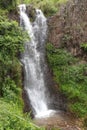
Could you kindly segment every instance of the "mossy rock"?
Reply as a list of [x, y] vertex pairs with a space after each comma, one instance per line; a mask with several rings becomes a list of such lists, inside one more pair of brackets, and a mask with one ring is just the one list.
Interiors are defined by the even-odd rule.
[[34, 9], [33, 5], [29, 4], [31, 5], [27, 5], [26, 8], [27, 15], [30, 17], [31, 21], [34, 21], [35, 19], [36, 12], [35, 11], [35, 7]]

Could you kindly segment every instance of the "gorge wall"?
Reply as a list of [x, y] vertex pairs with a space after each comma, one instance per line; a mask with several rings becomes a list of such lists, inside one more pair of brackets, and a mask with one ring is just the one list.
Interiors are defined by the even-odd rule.
[[49, 30], [48, 35], [48, 40], [49, 42], [54, 44], [57, 48], [60, 47], [65, 48], [75, 56], [83, 56], [85, 59], [86, 55], [84, 53], [83, 55], [83, 50], [81, 48], [81, 44], [86, 44], [87, 42], [87, 0], [74, 0], [67, 2], [67, 4], [61, 7], [59, 12], [55, 15], [49, 18], [48, 21]]

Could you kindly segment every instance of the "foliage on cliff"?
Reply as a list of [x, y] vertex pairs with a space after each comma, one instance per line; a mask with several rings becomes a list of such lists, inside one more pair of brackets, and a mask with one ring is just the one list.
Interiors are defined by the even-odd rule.
[[87, 65], [84, 61], [84, 63], [78, 62], [81, 60], [78, 58], [76, 58], [73, 56], [68, 52], [65, 49], [61, 48], [60, 49], [56, 48], [51, 44], [47, 44], [47, 54], [48, 62], [50, 66], [50, 68], [52, 68], [53, 73], [55, 82], [59, 84], [60, 91], [66, 95], [68, 103], [68, 110], [72, 113], [76, 115], [78, 117], [82, 117], [86, 118], [87, 116]]
[[1, 95], [4, 95], [3, 85], [4, 87], [4, 85], [7, 81], [7, 79], [11, 79], [14, 80], [16, 85], [20, 85], [20, 74], [21, 76], [20, 71], [21, 73], [20, 68], [20, 64], [18, 60], [18, 56], [19, 52], [21, 52], [23, 49], [24, 37], [23, 39], [24, 35], [23, 36], [22, 31], [18, 26], [18, 24], [14, 21], [9, 21], [9, 20], [5, 18], [1, 19], [3, 18], [1, 16], [0, 23], [0, 50], [1, 48], [0, 55], [0, 78], [1, 76], [0, 81], [0, 85]]
[[[0, 130], [40, 130], [38, 129], [43, 130], [31, 123], [30, 116], [25, 114], [23, 114], [23, 110], [22, 91], [22, 67], [19, 59], [21, 51], [22, 53], [24, 49], [24, 43], [27, 38], [26, 32], [23, 33], [23, 31], [19, 26], [17, 22], [10, 19], [8, 19], [9, 10], [8, 8], [6, 9], [0, 9]], [[1, 3], [0, 2], [0, 7], [2, 7], [3, 8]], [[3, 0], [4, 1], [0, 1], [1, 2], [5, 1]]]
[[51, 1], [47, 0], [24, 0], [24, 3], [33, 5], [35, 8], [38, 8], [42, 10], [46, 16], [51, 16], [57, 12], [58, 10], [60, 5], [68, 1], [66, 0], [49, 0]]
[[16, 8], [17, 4], [17, 0], [0, 0], [0, 8], [5, 9], [12, 10]]
[[[80, 117], [84, 117], [85, 119], [85, 124], [87, 127], [87, 95], [86, 97], [87, 89], [87, 64], [87, 19], [87, 1], [85, 0], [72, 0], [60, 8], [60, 11], [48, 20], [49, 29], [48, 42], [53, 44], [56, 47], [52, 47], [52, 48], [57, 51], [54, 53], [48, 52], [48, 57], [50, 65], [52, 68], [55, 78], [56, 82], [59, 83], [61, 91], [65, 94], [68, 100], [68, 106], [69, 110], [77, 116]], [[73, 55], [73, 60], [70, 55], [67, 56], [66, 53], [69, 54], [69, 52]], [[67, 62], [70, 58], [72, 60], [66, 65], [65, 59]], [[72, 61], [76, 59], [77, 60], [75, 63]], [[61, 52], [59, 55], [59, 50], [61, 50]], [[60, 49], [55, 49], [58, 48], [62, 48], [62, 50]], [[59, 68], [59, 67], [63, 69], [62, 70], [60, 69]], [[54, 63], [55, 61], [55, 65]], [[63, 61], [63, 65], [62, 63]], [[57, 65], [58, 63], [58, 67]]]

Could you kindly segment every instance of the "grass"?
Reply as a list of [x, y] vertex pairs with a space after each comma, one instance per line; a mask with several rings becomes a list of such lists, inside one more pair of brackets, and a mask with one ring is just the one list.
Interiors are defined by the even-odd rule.
[[44, 129], [37, 126], [33, 124], [30, 118], [29, 114], [25, 115], [22, 113], [22, 109], [21, 105], [15, 104], [12, 102], [9, 103], [4, 100], [5, 99], [0, 99], [0, 130], [44, 130]]

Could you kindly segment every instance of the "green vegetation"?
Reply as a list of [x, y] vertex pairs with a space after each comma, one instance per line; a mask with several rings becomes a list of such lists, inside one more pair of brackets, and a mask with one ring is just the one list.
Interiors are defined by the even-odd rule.
[[81, 46], [82, 49], [87, 52], [87, 43], [82, 43]]
[[[31, 120], [29, 114], [23, 114], [22, 110], [23, 108], [23, 102], [21, 98], [22, 88], [21, 90], [22, 84], [22, 69], [20, 61], [19, 62], [20, 53], [23, 52], [24, 48], [25, 35], [20, 27], [16, 21], [9, 20], [8, 15], [10, 11], [15, 9], [20, 2], [20, 0], [0, 0], [0, 130], [44, 130], [44, 128], [40, 128], [34, 125]], [[47, 44], [47, 56], [49, 64], [53, 71], [54, 76], [54, 80], [59, 84], [60, 90], [60, 91], [66, 95], [68, 102], [68, 109], [78, 117], [82, 117], [85, 119], [84, 122], [86, 126], [87, 124], [87, 64], [83, 64], [79, 63], [79, 59], [78, 59], [74, 57], [64, 49], [59, 49], [55, 48], [52, 44]], [[29, 4], [31, 4], [38, 8], [42, 9], [46, 16], [51, 16], [57, 12], [60, 5], [66, 2], [68, 0], [50, 0], [50, 3], [49, 0], [24, 0], [24, 3]], [[83, 43], [80, 47], [87, 51], [87, 43]], [[65, 36], [63, 40], [69, 39], [71, 37], [69, 36]]]
[[5, 9], [12, 10], [16, 8], [17, 4], [17, 0], [0, 0], [0, 8]]
[[[25, 31], [24, 34], [22, 30], [19, 26], [17, 22], [10, 19], [9, 21], [8, 17], [9, 9], [0, 9], [0, 130], [45, 130], [42, 128], [40, 128], [34, 125], [31, 120], [29, 114], [23, 114], [23, 103], [21, 94], [22, 92], [22, 67], [20, 61], [19, 62], [20, 53], [24, 51], [24, 41], [27, 40], [27, 36]], [[1, 7], [1, 3], [0, 5]]]
[[[0, 81], [0, 88], [1, 92], [0, 90], [2, 96], [4, 95], [5, 85], [6, 83], [9, 87], [9, 84], [20, 85], [21, 80], [20, 82], [21, 70], [20, 63], [18, 59], [18, 56], [21, 51], [23, 51], [24, 35], [22, 32], [22, 31], [18, 26], [17, 22], [13, 21], [9, 21], [7, 18], [3, 18], [3, 20], [1, 16], [0, 23], [0, 50], [1, 48], [0, 53], [0, 78], [1, 76]], [[7, 86], [6, 88], [8, 88]], [[12, 87], [11, 89], [13, 89]], [[10, 90], [10, 87], [9, 88]]]
[[[29, 114], [23, 114], [23, 102], [21, 97], [22, 89], [22, 67], [20, 61], [19, 62], [20, 53], [23, 52], [24, 48], [24, 44], [23, 44], [26, 39], [24, 38], [26, 37], [22, 30], [19, 26], [17, 22], [10, 19], [7, 17], [9, 16], [11, 11], [17, 11], [15, 10], [20, 1], [16, 0], [0, 0], [0, 130], [44, 130], [44, 128], [39, 128], [39, 127], [34, 125], [31, 120]], [[39, 5], [37, 0], [36, 0], [34, 4], [34, 1], [27, 1], [27, 0], [23, 3], [31, 3], [38, 7], [39, 7], [43, 8], [44, 12], [49, 13], [47, 14], [51, 15], [51, 13], [55, 13], [57, 10], [58, 9], [53, 6], [52, 5], [52, 0], [49, 7], [49, 1], [39, 1]], [[51, 5], [52, 7], [51, 9]], [[48, 7], [45, 7], [46, 6]]]
[[[51, 1], [47, 0], [24, 0], [24, 3], [33, 5], [34, 6], [36, 7], [34, 8], [39, 8], [43, 11], [46, 16], [51, 16], [57, 12], [59, 8], [59, 4], [60, 5], [68, 1], [66, 0], [49, 0]], [[18, 5], [20, 2], [19, 0]]]
[[66, 95], [68, 102], [68, 109], [78, 117], [87, 117], [87, 64], [85, 63], [83, 64], [79, 63], [79, 59], [74, 58], [70, 53], [65, 50], [61, 48], [62, 49], [57, 49], [51, 44], [47, 44], [47, 56], [49, 64], [53, 71], [54, 76], [54, 80], [59, 84], [60, 88], [61, 91]]
[[45, 130], [36, 126], [32, 123], [31, 124], [31, 120], [28, 114], [26, 115], [25, 116], [22, 112], [22, 109], [20, 109], [20, 105], [16, 104], [15, 104], [12, 102], [8, 103], [5, 101], [1, 99], [0, 102], [0, 130]]

